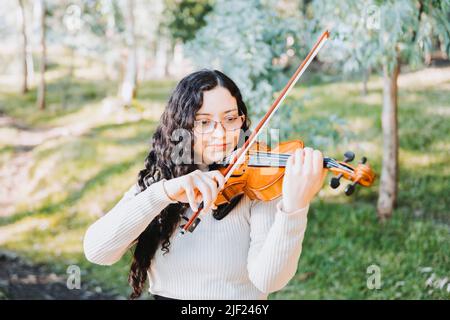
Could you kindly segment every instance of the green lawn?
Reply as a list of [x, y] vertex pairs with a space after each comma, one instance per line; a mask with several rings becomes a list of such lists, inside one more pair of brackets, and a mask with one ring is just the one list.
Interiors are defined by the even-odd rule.
[[[439, 279], [450, 277], [449, 198], [449, 170], [447, 166], [450, 148], [450, 81], [430, 85], [401, 87], [399, 100], [400, 146], [400, 188], [398, 206], [392, 219], [382, 226], [377, 222], [375, 208], [379, 181], [371, 189], [361, 189], [350, 198], [343, 195], [342, 188], [335, 190], [325, 187], [311, 206], [307, 230], [297, 275], [283, 290], [271, 295], [270, 299], [449, 299], [450, 293], [446, 283], [441, 289], [434, 280], [426, 284], [428, 278]], [[171, 81], [150, 82], [142, 84], [135, 107], [111, 113], [102, 114], [103, 98], [115, 92], [116, 84], [75, 79], [66, 93], [63, 89], [64, 81], [57, 80], [49, 85], [49, 109], [43, 112], [35, 110], [35, 90], [24, 96], [11, 92], [0, 91], [0, 110], [33, 130], [87, 123], [81, 134], [61, 136], [36, 146], [31, 151], [26, 183], [32, 184], [28, 200], [17, 204], [14, 213], [0, 218], [0, 247], [15, 251], [35, 261], [47, 263], [63, 275], [68, 265], [77, 263], [83, 271], [83, 279], [96, 280], [103, 288], [115, 290], [124, 295], [130, 293], [126, 281], [130, 258], [129, 253], [116, 265], [109, 267], [94, 266], [85, 260], [82, 250], [82, 238], [87, 227], [117, 202], [128, 187], [134, 182], [149, 147], [149, 142], [160, 113], [175, 82]], [[365, 97], [360, 96], [360, 84], [351, 82], [327, 83], [298, 86], [289, 99], [293, 106], [303, 95], [309, 98], [294, 113], [293, 121], [307, 124], [309, 119], [327, 119], [331, 114], [346, 121], [340, 125], [326, 122], [320, 129], [292, 134], [291, 138], [302, 138], [307, 145], [313, 146], [314, 136], [333, 134], [335, 143], [322, 150], [327, 155], [339, 157], [347, 148], [355, 151], [358, 160], [364, 154], [379, 174], [381, 163], [381, 131], [380, 114], [382, 97], [379, 79], [375, 77], [369, 84], [369, 94]], [[0, 166], [5, 165], [21, 152], [12, 138], [0, 140]], [[367, 289], [367, 267], [377, 264], [381, 271], [381, 289]], [[20, 129], [2, 128], [0, 134], [10, 135]], [[450, 72], [448, 68], [440, 72]]]

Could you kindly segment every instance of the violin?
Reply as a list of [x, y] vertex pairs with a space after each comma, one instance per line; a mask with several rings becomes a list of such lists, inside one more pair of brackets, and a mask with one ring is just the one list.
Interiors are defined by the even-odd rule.
[[[269, 148], [256, 142], [259, 135], [283, 102], [289, 92], [313, 60], [329, 38], [329, 32], [325, 29], [306, 57], [291, 77], [277, 98], [252, 132], [241, 148], [234, 154], [230, 163], [226, 168], [220, 170], [224, 177], [225, 183], [214, 204], [219, 205], [228, 202], [239, 194], [247, 194], [251, 199], [270, 200], [280, 196], [282, 189], [282, 178], [284, 174], [284, 167], [289, 156], [295, 149], [303, 147], [303, 141], [297, 140], [284, 142], [273, 148]], [[344, 161], [340, 161], [330, 158], [324, 158], [324, 167], [334, 172], [336, 176], [331, 181], [331, 186], [336, 189], [339, 185], [341, 177], [352, 182], [345, 188], [345, 192], [348, 196], [353, 193], [357, 184], [368, 187], [372, 184], [376, 175], [366, 163], [367, 158], [363, 157], [360, 163], [355, 167], [348, 163], [354, 159], [354, 152], [346, 152]], [[197, 210], [189, 219], [186, 224], [180, 226], [180, 235], [193, 231], [200, 221], [199, 215], [203, 207], [203, 201]]]
[[[235, 169], [219, 193], [214, 203], [217, 206], [231, 202], [236, 197], [243, 194], [247, 195], [251, 200], [269, 201], [277, 198], [282, 195], [282, 187], [286, 164], [290, 155], [294, 153], [296, 149], [305, 147], [303, 141], [299, 140], [292, 140], [280, 143], [275, 148], [270, 148], [266, 144], [259, 142], [255, 143], [249, 150], [245, 157], [243, 162]], [[348, 197], [354, 193], [356, 185], [360, 185], [365, 187], [369, 187], [374, 183], [375, 177], [375, 173], [367, 162], [367, 157], [362, 157], [359, 163], [355, 166], [348, 164], [355, 159], [355, 154], [351, 151], [345, 152], [343, 161], [338, 161], [334, 158], [324, 157], [323, 162], [323, 168], [330, 170], [334, 175], [330, 181], [331, 188], [335, 189], [340, 186], [340, 180], [343, 178], [351, 182], [345, 188], [345, 193]], [[195, 228], [200, 220], [196, 219], [191, 225], [188, 231], [192, 232]], [[226, 175], [226, 167], [223, 166], [218, 168], [221, 173]], [[234, 155], [230, 155], [227, 159], [232, 159]], [[227, 160], [223, 164], [228, 164]]]
[[[293, 140], [280, 143], [274, 148], [270, 148], [264, 144], [256, 142], [247, 154], [243, 163], [237, 168], [226, 182], [219, 194], [214, 204], [217, 206], [230, 202], [234, 197], [244, 194], [253, 200], [269, 201], [280, 197], [282, 193], [282, 183], [288, 158], [296, 149], [305, 147], [303, 141], [299, 140]], [[345, 194], [349, 196], [354, 193], [356, 185], [367, 187], [371, 186], [375, 179], [375, 174], [371, 168], [367, 163], [367, 158], [363, 156], [359, 163], [354, 167], [348, 163], [354, 160], [355, 154], [348, 150], [344, 155], [344, 161], [339, 161], [325, 156], [323, 162], [323, 167], [330, 170], [335, 175], [330, 182], [330, 186], [334, 189], [339, 188], [341, 178], [343, 178], [352, 182], [345, 187]], [[217, 169], [224, 175], [226, 167]]]

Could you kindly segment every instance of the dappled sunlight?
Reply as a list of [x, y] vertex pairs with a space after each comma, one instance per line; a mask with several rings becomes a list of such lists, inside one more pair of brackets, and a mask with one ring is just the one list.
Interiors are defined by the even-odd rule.
[[[320, 106], [324, 98], [329, 98], [333, 101], [342, 100], [348, 99], [349, 95], [353, 87], [353, 86], [346, 85], [341, 83], [332, 83], [330, 84], [322, 85], [318, 87], [313, 87], [306, 90], [300, 86], [296, 87], [290, 96], [295, 99], [299, 99], [304, 98], [307, 94], [308, 98], [304, 103], [306, 107], [312, 106], [311, 107], [319, 105]], [[330, 105], [326, 107], [331, 107]]]
[[136, 163], [123, 171], [111, 176], [106, 183], [97, 185], [87, 192], [74, 206], [74, 210], [76, 210], [78, 215], [85, 217], [90, 221], [99, 217], [106, 213], [123, 195], [137, 180], [137, 173], [143, 166], [140, 160]]
[[369, 90], [369, 93], [365, 95], [361, 95], [358, 97], [356, 99], [357, 102], [362, 103], [366, 105], [372, 105], [381, 108], [383, 98], [381, 92], [374, 92]]
[[420, 169], [427, 168], [431, 169], [431, 166], [439, 165], [449, 160], [449, 155], [442, 153], [417, 152], [410, 151], [402, 149], [399, 154], [399, 159], [401, 163], [401, 168], [406, 168], [411, 170], [416, 169]]
[[348, 145], [347, 143], [345, 147], [345, 148], [355, 152], [356, 156], [355, 161], [359, 161], [359, 159], [363, 156], [364, 156], [368, 157], [369, 161], [369, 163], [374, 161], [374, 159], [381, 159], [382, 153], [380, 149], [380, 144], [376, 142], [366, 141], [349, 141]]
[[27, 234], [35, 230], [40, 230], [42, 231], [50, 229], [52, 225], [53, 219], [52, 217], [38, 217], [40, 218], [34, 217], [36, 218], [26, 218], [12, 224], [0, 226], [0, 245], [4, 245], [12, 241], [19, 241], [21, 238], [23, 242], [27, 238]]
[[166, 106], [166, 103], [156, 102], [147, 101], [143, 101], [141, 102], [144, 108], [143, 115], [144, 118], [147, 119], [155, 120], [159, 120]]
[[357, 116], [350, 119], [349, 120], [348, 127], [353, 133], [357, 134], [365, 131], [372, 128], [374, 124], [374, 120], [366, 117]]
[[441, 106], [437, 105], [430, 108], [426, 109], [426, 113], [430, 115], [435, 116], [446, 118], [450, 118], [450, 107], [448, 106]]
[[39, 251], [41, 251], [45, 254], [58, 257], [59, 256], [64, 255], [83, 254], [83, 242], [84, 232], [81, 230], [64, 230], [54, 235], [45, 237], [41, 239], [40, 244]]
[[441, 85], [447, 85], [450, 81], [450, 67], [445, 67], [443, 68], [428, 68], [417, 71], [404, 74], [400, 75], [398, 84], [399, 84], [400, 89], [405, 88], [409, 90], [431, 88], [429, 87], [437, 88]]
[[345, 186], [350, 182], [346, 181], [343, 179], [341, 180], [341, 184], [338, 188], [334, 189], [329, 186], [329, 182], [330, 180], [334, 175], [333, 173], [329, 173], [325, 181], [326, 186], [325, 186], [320, 190], [318, 194], [318, 198], [322, 201], [332, 202], [336, 204], [345, 204], [351, 202], [351, 198], [348, 197], [344, 195]]
[[[128, 108], [123, 107], [117, 97], [110, 95], [86, 101], [69, 112], [57, 115], [50, 112], [47, 120], [38, 117], [39, 128], [7, 125], [0, 127], [2, 151], [0, 172], [8, 172], [3, 181], [8, 181], [10, 190], [6, 196], [9, 206], [4, 206], [0, 220], [0, 246], [34, 256], [42, 261], [52, 262], [56, 259], [84, 263], [82, 240], [88, 225], [108, 212], [135, 182], [151, 145], [151, 138], [165, 106], [162, 97], [167, 96], [171, 86], [165, 84], [152, 91], [152, 82], [144, 83], [143, 94]], [[365, 155], [378, 175], [382, 158], [382, 139], [379, 122], [382, 94], [370, 81], [368, 96], [361, 96], [359, 83], [340, 83], [322, 84], [306, 89], [300, 87], [293, 90], [293, 99], [302, 99], [305, 94], [304, 108], [299, 108], [294, 115], [301, 121], [317, 118], [326, 119], [321, 134], [337, 134], [336, 142], [325, 147], [323, 153], [341, 160], [345, 151], [352, 150], [356, 155], [353, 166]], [[442, 215], [446, 208], [440, 204], [428, 204], [437, 201], [422, 199], [426, 190], [437, 197], [442, 194], [440, 180], [434, 187], [436, 175], [448, 175], [448, 168], [442, 164], [447, 160], [444, 150], [449, 150], [448, 142], [443, 138], [437, 140], [431, 135], [427, 153], [415, 149], [416, 138], [413, 125], [426, 117], [443, 119], [447, 117], [447, 104], [441, 91], [424, 90], [415, 92], [408, 90], [400, 95], [400, 140], [403, 144], [400, 150], [401, 193], [399, 210], [411, 211], [413, 215]], [[349, 181], [341, 180], [341, 184], [336, 190], [327, 185], [322, 188], [311, 206], [310, 224], [315, 235], [323, 235], [322, 230], [313, 230], [319, 226], [326, 229], [326, 223], [322, 220], [329, 216], [342, 224], [327, 231], [333, 236], [343, 239], [370, 227], [376, 236], [377, 231], [370, 219], [376, 219], [376, 198], [379, 186], [379, 175], [371, 189], [359, 187], [352, 197], [345, 196], [344, 190]], [[340, 255], [353, 248], [353, 243], [343, 241], [346, 248], [333, 251], [332, 263], [339, 263]], [[111, 268], [111, 275], [102, 274], [104, 278], [127, 273], [128, 266], [125, 261], [120, 267]], [[317, 276], [305, 271], [296, 281], [304, 283]], [[294, 284], [283, 294], [295, 294], [298, 298], [298, 285]], [[383, 252], [382, 261], [390, 262], [395, 252]], [[346, 121], [329, 123], [328, 117], [335, 114]], [[361, 230], [349, 230], [350, 226], [362, 224]], [[295, 137], [308, 137], [308, 133], [298, 132]], [[306, 254], [306, 259], [317, 259], [317, 249], [314, 256]], [[334, 246], [324, 238], [324, 246]], [[85, 87], [86, 83], [78, 82], [76, 86]], [[326, 180], [326, 185], [333, 175], [329, 173]], [[437, 124], [429, 122], [430, 128]], [[340, 289], [334, 288], [337, 296]], [[422, 106], [428, 100], [430, 105]]]
[[[401, 92], [402, 89], [413, 90], [417, 89], [422, 90], [428, 88], [439, 88], [443, 89], [448, 88], [450, 80], [450, 67], [442, 67], [438, 68], [426, 68], [414, 71], [406, 72], [401, 71], [399, 76], [398, 83]], [[373, 75], [369, 82], [369, 92], [372, 90], [378, 90], [381, 92], [383, 88], [383, 78], [381, 74], [379, 76]]]
[[448, 157], [450, 154], [450, 137], [448, 137], [447, 141], [437, 141], [432, 143], [430, 147], [431, 150], [441, 152], [446, 152]]

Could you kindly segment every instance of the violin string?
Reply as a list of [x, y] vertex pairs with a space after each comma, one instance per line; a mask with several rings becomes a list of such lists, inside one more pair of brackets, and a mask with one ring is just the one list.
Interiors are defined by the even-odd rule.
[[[268, 152], [250, 152], [250, 155], [253, 155], [252, 159], [256, 159], [257, 164], [258, 160], [267, 161], [277, 161], [282, 164], [286, 165], [286, 160], [289, 158], [290, 154], [276, 154]], [[346, 171], [350, 173], [354, 172], [349, 168], [342, 165], [332, 158], [327, 158], [327, 157], [323, 159], [325, 159], [326, 165], [327, 165], [331, 168], [338, 168]]]
[[[290, 158], [288, 157], [292, 155], [290, 154], [274, 154], [266, 152], [260, 152], [256, 153], [249, 153], [252, 155], [256, 157], [257, 158], [265, 158], [263, 159], [275, 157], [276, 158], [285, 159]], [[335, 162], [336, 160], [332, 158], [329, 158], [325, 157], [326, 160], [331, 162], [331, 161]]]

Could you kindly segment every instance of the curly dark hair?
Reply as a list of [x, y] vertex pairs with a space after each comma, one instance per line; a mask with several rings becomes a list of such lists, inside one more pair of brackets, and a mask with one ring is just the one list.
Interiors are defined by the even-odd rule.
[[[169, 98], [168, 103], [161, 117], [160, 122], [152, 138], [152, 148], [145, 160], [144, 164], [145, 168], [139, 172], [137, 183], [141, 192], [145, 190], [149, 185], [162, 179], [170, 179], [187, 174], [198, 169], [197, 165], [193, 163], [183, 164], [176, 164], [171, 160], [171, 155], [178, 142], [171, 139], [172, 132], [177, 129], [186, 129], [192, 133], [196, 113], [201, 107], [203, 103], [203, 92], [213, 89], [218, 86], [228, 89], [231, 95], [236, 99], [239, 113], [246, 116], [240, 132], [246, 132], [244, 137], [240, 137], [238, 147], [247, 139], [250, 125], [247, 112], [247, 108], [242, 98], [239, 88], [231, 79], [221, 72], [216, 70], [202, 69], [186, 76], [179, 82]], [[169, 251], [170, 239], [189, 204], [181, 203], [172, 203], [159, 213], [139, 236], [134, 251], [128, 279], [129, 283], [132, 288], [131, 299], [140, 297], [147, 279], [147, 273], [156, 251], [161, 243], [161, 249], [166, 255]], [[222, 219], [237, 205], [242, 196], [238, 196], [229, 203], [218, 206], [213, 212], [213, 216], [217, 219]], [[218, 164], [209, 164], [209, 170], [217, 169]]]

